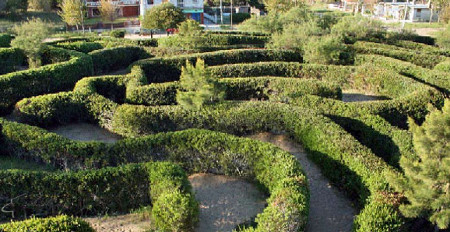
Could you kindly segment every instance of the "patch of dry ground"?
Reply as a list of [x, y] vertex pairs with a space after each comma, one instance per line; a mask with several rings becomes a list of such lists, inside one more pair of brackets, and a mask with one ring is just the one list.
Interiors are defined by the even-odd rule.
[[323, 176], [319, 168], [311, 161], [307, 157], [307, 155], [301, 145], [288, 138], [286, 135], [278, 135], [270, 133], [259, 133], [248, 137], [265, 142], [269, 142], [294, 155], [300, 162], [307, 176], [310, 190], [310, 207], [308, 223], [306, 231], [311, 232], [327, 232], [331, 231], [336, 232], [346, 232], [352, 230], [353, 221], [356, 211], [353, 207], [351, 201], [347, 198]]
[[266, 203], [264, 194], [259, 191], [255, 185], [239, 178], [230, 177], [221, 175], [205, 174], [194, 174], [189, 177], [192, 186], [197, 200], [200, 204], [199, 222], [196, 231], [198, 232], [231, 231], [238, 225], [247, 221], [263, 211]]
[[143, 232], [147, 231], [151, 228], [151, 224], [150, 219], [146, 218], [139, 214], [126, 214], [128, 215], [113, 216], [103, 217], [99, 217], [83, 218], [98, 232]]
[[50, 129], [49, 131], [63, 136], [72, 140], [81, 141], [96, 141], [108, 143], [113, 143], [121, 139], [121, 136], [112, 133], [107, 130], [95, 125], [86, 123], [75, 123], [71, 124], [65, 125]]
[[342, 93], [342, 101], [345, 102], [353, 102], [372, 101], [387, 100], [388, 98], [382, 96], [378, 96], [370, 93], [365, 93], [354, 90], [348, 90]]

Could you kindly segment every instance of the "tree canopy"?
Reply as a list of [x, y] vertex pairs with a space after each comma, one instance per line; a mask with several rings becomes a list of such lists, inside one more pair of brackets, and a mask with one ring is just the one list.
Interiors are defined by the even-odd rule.
[[152, 8], [145, 13], [142, 23], [143, 28], [148, 29], [162, 29], [177, 28], [178, 24], [179, 24], [185, 20], [185, 17], [181, 9], [177, 8], [173, 4], [169, 3], [163, 3]]

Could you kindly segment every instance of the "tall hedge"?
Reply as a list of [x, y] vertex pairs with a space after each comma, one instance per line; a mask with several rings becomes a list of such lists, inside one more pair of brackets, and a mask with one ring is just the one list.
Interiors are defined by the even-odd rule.
[[92, 59], [94, 66], [94, 72], [97, 74], [108, 73], [106, 72], [114, 71], [128, 67], [132, 63], [138, 60], [150, 57], [150, 56], [143, 48], [137, 47], [127, 46], [122, 47], [108, 48], [105, 49], [92, 51], [88, 54], [92, 57]]
[[14, 71], [15, 71], [16, 67], [21, 65], [25, 63], [25, 57], [24, 53], [20, 50], [16, 48], [0, 48], [0, 75]]

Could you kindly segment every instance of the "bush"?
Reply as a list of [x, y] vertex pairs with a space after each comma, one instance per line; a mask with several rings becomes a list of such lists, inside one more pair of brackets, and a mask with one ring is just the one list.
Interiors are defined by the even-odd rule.
[[355, 220], [355, 225], [356, 231], [371, 231], [376, 232], [397, 231], [401, 231], [402, 227], [405, 223], [397, 209], [390, 205], [379, 203], [368, 204], [368, 207], [365, 207]]
[[103, 47], [100, 43], [96, 42], [76, 41], [74, 42], [67, 42], [57, 43], [56, 46], [59, 47], [66, 49], [73, 50], [80, 52], [87, 53], [97, 50], [103, 49]]
[[356, 42], [358, 40], [362, 40], [370, 38], [382, 38], [385, 32], [382, 26], [381, 22], [363, 16], [357, 15], [359, 16], [350, 16], [344, 17], [337, 23], [331, 28], [331, 34], [340, 37], [347, 44]]
[[16, 70], [16, 66], [19, 66], [25, 63], [25, 56], [21, 50], [16, 48], [0, 48], [0, 75], [3, 74], [11, 72]]
[[100, 74], [105, 73], [125, 68], [135, 61], [146, 58], [151, 57], [144, 49], [139, 47], [126, 46], [124, 47], [108, 48], [91, 52], [89, 54], [92, 58], [94, 66], [94, 74]]
[[113, 30], [110, 32], [110, 36], [111, 36], [115, 38], [124, 38], [125, 36], [125, 30]]
[[191, 219], [197, 218], [198, 212], [198, 204], [193, 198], [188, 195], [185, 195], [177, 191], [163, 195], [153, 206], [152, 211], [152, 215], [154, 219], [155, 225], [157, 228], [166, 231], [191, 231], [196, 223], [197, 222]]
[[16, 221], [0, 225], [0, 230], [6, 232], [27, 232], [31, 231], [36, 232], [95, 232], [95, 230], [85, 221], [79, 218], [62, 215], [62, 216], [53, 217], [49, 218], [42, 218], [44, 219], [34, 218], [28, 219], [24, 221]]
[[447, 58], [447, 59], [438, 64], [434, 67], [434, 70], [442, 72], [446, 72], [450, 73], [450, 58]]
[[176, 7], [171, 3], [164, 3], [151, 8], [146, 14], [145, 12], [145, 16], [142, 21], [142, 27], [146, 29], [160, 29], [165, 30], [171, 28], [177, 28], [178, 25], [186, 19], [181, 9]]
[[311, 39], [305, 46], [304, 58], [306, 62], [310, 63], [327, 64], [353, 64], [354, 60], [354, 52], [338, 38], [331, 36], [326, 36], [315, 39]]
[[314, 21], [310, 21], [302, 24], [290, 24], [285, 26], [282, 33], [275, 33], [272, 37], [267, 47], [274, 49], [287, 49], [294, 50], [303, 54], [305, 50], [305, 44], [307, 44], [309, 40], [316, 40], [318, 36], [322, 35], [324, 32]]
[[[29, 97], [42, 94], [54, 92], [71, 89], [80, 78], [87, 76], [92, 75], [92, 59], [88, 56], [82, 53], [67, 50], [65, 51], [59, 48], [50, 48], [58, 54], [62, 53], [66, 54], [65, 56], [70, 57], [70, 60], [61, 63], [46, 65], [36, 69], [32, 69], [18, 72], [10, 73], [0, 76], [0, 94], [2, 97], [0, 100], [0, 111], [5, 111], [11, 107], [19, 100], [25, 97]], [[49, 58], [45, 58], [44, 60], [49, 60]]]
[[3, 47], [10, 47], [11, 41], [12, 40], [12, 36], [9, 34], [0, 34], [0, 48]]
[[233, 16], [233, 23], [237, 24], [241, 23], [246, 20], [252, 17], [251, 16], [249, 13], [234, 13]]

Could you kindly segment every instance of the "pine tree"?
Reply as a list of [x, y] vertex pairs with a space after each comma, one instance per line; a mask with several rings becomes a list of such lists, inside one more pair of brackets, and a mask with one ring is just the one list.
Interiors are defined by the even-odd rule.
[[416, 157], [401, 157], [400, 164], [406, 175], [397, 177], [391, 177], [391, 183], [397, 190], [402, 191], [409, 202], [400, 206], [400, 211], [407, 217], [426, 217], [440, 229], [445, 229], [449, 228], [450, 213], [450, 100], [446, 100], [442, 111], [434, 110], [427, 116], [425, 121], [422, 126], [418, 126], [410, 119], [411, 129], [413, 133], [413, 142], [417, 155]]
[[208, 69], [206, 69], [204, 61], [201, 59], [197, 59], [195, 67], [186, 60], [186, 66], [182, 68], [182, 72], [180, 78], [180, 90], [178, 90], [176, 98], [178, 103], [184, 107], [190, 109], [199, 109], [206, 104], [211, 104], [223, 100], [224, 96], [224, 92], [219, 82], [217, 77], [213, 76]]

